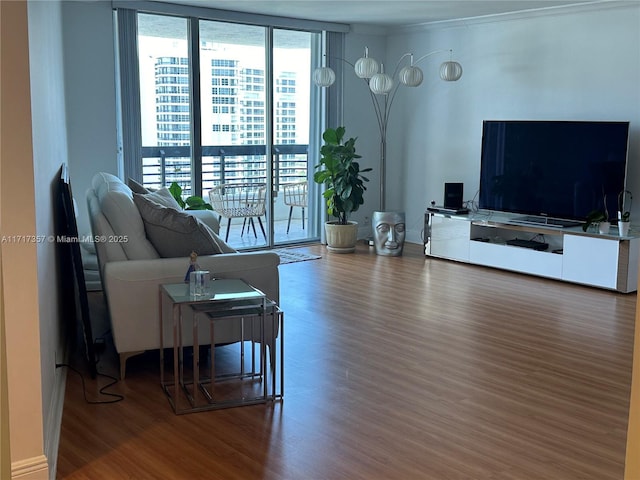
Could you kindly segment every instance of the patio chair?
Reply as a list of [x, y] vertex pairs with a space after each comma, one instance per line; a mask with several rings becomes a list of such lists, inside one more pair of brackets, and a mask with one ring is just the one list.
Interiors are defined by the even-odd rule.
[[307, 206], [307, 200], [308, 188], [307, 181], [304, 181], [283, 185], [284, 204], [290, 206], [288, 221], [287, 234], [289, 233], [291, 220], [294, 207], [302, 207], [302, 227], [304, 230], [305, 220], [305, 209]]
[[[225, 241], [228, 241], [231, 222], [232, 218], [243, 218], [244, 222], [241, 235], [243, 235], [246, 226], [248, 232], [250, 224], [253, 228], [254, 235], [257, 239], [257, 235], [253, 218], [257, 218], [262, 232], [266, 241], [266, 233], [261, 219], [266, 213], [266, 187], [264, 183], [258, 184], [242, 183], [244, 184], [222, 184], [215, 187], [209, 191], [209, 199], [214, 211], [218, 213], [219, 217], [219, 222], [223, 216], [228, 219], [225, 237]], [[249, 219], [249, 225], [246, 224]]]

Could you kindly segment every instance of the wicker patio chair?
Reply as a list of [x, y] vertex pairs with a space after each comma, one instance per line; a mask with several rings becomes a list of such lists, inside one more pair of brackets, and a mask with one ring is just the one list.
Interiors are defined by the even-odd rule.
[[290, 225], [294, 206], [295, 207], [302, 207], [302, 227], [304, 230], [305, 220], [305, 209], [307, 206], [308, 188], [307, 181], [303, 181], [284, 185], [283, 188], [284, 204], [290, 206], [288, 221], [287, 234], [289, 233]]
[[[241, 184], [222, 184], [209, 191], [209, 199], [214, 211], [218, 213], [220, 222], [222, 217], [228, 218], [225, 241], [228, 241], [230, 227], [232, 218], [243, 218], [244, 222], [241, 235], [244, 235], [245, 225], [249, 231], [250, 224], [253, 228], [254, 235], [257, 237], [255, 226], [253, 222], [253, 218], [257, 218], [262, 232], [266, 239], [266, 233], [261, 219], [266, 213], [266, 188], [265, 184], [252, 184], [245, 183]], [[249, 225], [246, 224], [248, 219]]]

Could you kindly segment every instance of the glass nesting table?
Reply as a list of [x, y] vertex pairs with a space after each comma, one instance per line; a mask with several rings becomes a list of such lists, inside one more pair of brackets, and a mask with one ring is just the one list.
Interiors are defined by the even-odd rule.
[[[174, 412], [178, 414], [270, 402], [283, 398], [284, 315], [276, 303], [266, 297], [264, 293], [240, 279], [218, 279], [210, 281], [210, 288], [206, 295], [196, 297], [189, 294], [189, 284], [181, 283], [160, 285], [160, 384]], [[165, 350], [172, 352], [172, 358], [165, 358]]]

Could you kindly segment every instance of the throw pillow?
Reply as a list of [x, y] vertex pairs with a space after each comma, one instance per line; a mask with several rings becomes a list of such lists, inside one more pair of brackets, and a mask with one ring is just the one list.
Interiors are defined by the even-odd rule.
[[163, 187], [155, 191], [144, 194], [145, 198], [154, 201], [154, 202], [166, 207], [173, 208], [177, 210], [182, 210], [181, 207], [167, 188]]
[[135, 193], [145, 194], [150, 193], [150, 190], [148, 189], [138, 182], [131, 178], [128, 178], [127, 183], [128, 187]]
[[223, 253], [235, 253], [236, 251], [219, 238], [210, 228], [193, 216], [186, 212], [163, 206], [149, 199], [148, 195], [134, 194], [134, 201], [139, 211], [145, 227], [147, 238], [158, 252], [161, 257], [169, 258], [180, 257], [188, 257], [193, 250], [199, 255], [211, 255]]

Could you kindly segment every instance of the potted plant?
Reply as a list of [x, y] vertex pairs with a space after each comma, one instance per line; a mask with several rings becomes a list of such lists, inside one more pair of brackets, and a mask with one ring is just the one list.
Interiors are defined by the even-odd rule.
[[584, 232], [592, 225], [597, 226], [599, 233], [604, 234], [609, 233], [610, 227], [609, 215], [607, 207], [606, 199], [606, 195], [603, 191], [603, 209], [596, 209], [590, 212], [587, 216], [585, 222], [582, 226]]
[[169, 188], [170, 192], [174, 198], [183, 209], [188, 210], [212, 210], [212, 206], [208, 202], [204, 201], [201, 197], [197, 196], [190, 196], [184, 200], [182, 198], [182, 189], [177, 182], [172, 182]]
[[[630, 212], [632, 201], [632, 195], [630, 191], [626, 190], [622, 190], [618, 195], [618, 228], [620, 236], [627, 236], [629, 232], [630, 224]], [[628, 204], [626, 201], [628, 197]]]
[[355, 148], [356, 138], [350, 138], [344, 142], [345, 127], [339, 127], [335, 129], [329, 128], [324, 132], [322, 137], [325, 143], [320, 150], [321, 157], [313, 177], [315, 182], [325, 186], [323, 196], [326, 202], [328, 217], [336, 217], [338, 220], [330, 220], [325, 223], [325, 228], [328, 250], [338, 253], [347, 253], [355, 251], [358, 223], [348, 220], [349, 215], [357, 210], [364, 202], [363, 195], [366, 188], [364, 184], [368, 179], [360, 174], [371, 170], [371, 168], [360, 170], [360, 166], [356, 159], [361, 158], [356, 152]]

